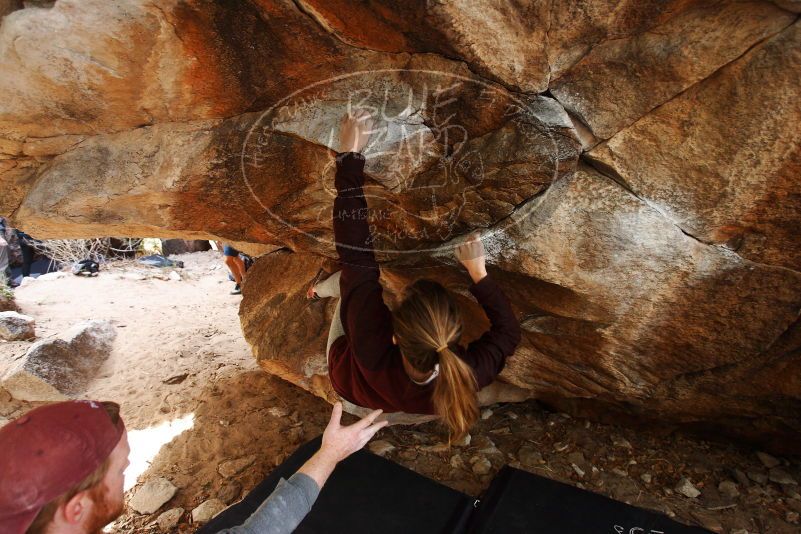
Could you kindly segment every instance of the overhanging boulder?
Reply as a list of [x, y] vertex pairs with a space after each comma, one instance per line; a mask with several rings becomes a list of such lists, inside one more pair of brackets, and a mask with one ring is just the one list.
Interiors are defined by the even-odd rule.
[[603, 0], [552, 2], [412, 2], [411, 8], [386, 0], [363, 3], [273, 0], [228, 3], [61, 0], [49, 9], [0, 8], [0, 93], [0, 212], [36, 237], [154, 236], [228, 241], [245, 250], [292, 249], [260, 259], [249, 275], [241, 311], [243, 329], [263, 367], [330, 399], [322, 352], [332, 304], [306, 302], [302, 296], [321, 259], [335, 257], [331, 229], [332, 177], [337, 121], [349, 104], [370, 107], [381, 126], [368, 155], [366, 191], [388, 298], [417, 276], [437, 278], [460, 293], [471, 324], [483, 328], [483, 318], [465, 292], [465, 279], [451, 261], [448, 242], [477, 228], [485, 232], [492, 272], [510, 295], [525, 331], [523, 343], [500, 378], [561, 409], [598, 418], [676, 425], [758, 441], [775, 450], [799, 452], [801, 441], [801, 240], [800, 29], [798, 1], [675, 1], [622, 3]]

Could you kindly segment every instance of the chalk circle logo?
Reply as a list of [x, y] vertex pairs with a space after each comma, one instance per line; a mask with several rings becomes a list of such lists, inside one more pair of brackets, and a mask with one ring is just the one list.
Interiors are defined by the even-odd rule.
[[[450, 250], [469, 229], [464, 219], [467, 213], [481, 211], [481, 197], [475, 193], [498, 168], [498, 162], [482, 150], [482, 140], [469, 135], [482, 112], [496, 115], [493, 120], [503, 127], [512, 125], [518, 135], [536, 135], [535, 143], [546, 148], [538, 153], [548, 160], [537, 165], [548, 167], [553, 182], [559, 173], [558, 147], [550, 130], [540, 123], [530, 102], [503, 88], [478, 79], [439, 71], [412, 69], [382, 69], [353, 72], [313, 83], [285, 97], [263, 112], [250, 128], [244, 140], [240, 159], [242, 177], [250, 193], [267, 215], [281, 225], [330, 247], [336, 243], [300, 227], [290, 218], [302, 211], [304, 226], [309, 226], [308, 213], [315, 213], [315, 228], [325, 228], [331, 223], [333, 199], [336, 195], [333, 183], [335, 167], [334, 151], [338, 150], [340, 120], [344, 114], [366, 109], [374, 120], [370, 139], [362, 154], [366, 157], [365, 173], [381, 185], [365, 185], [364, 193], [370, 207], [367, 214], [343, 214], [352, 217], [367, 217], [371, 224], [372, 240], [383, 255], [426, 254], [436, 255]], [[294, 191], [294, 199], [307, 195], [317, 197], [316, 208], [302, 205], [274, 207], [275, 200], [260, 199], [258, 171], [270, 165], [280, 168], [284, 166], [287, 137], [294, 137], [328, 148], [321, 151], [311, 179], [302, 176], [301, 191]], [[518, 217], [507, 217], [481, 231], [482, 240], [491, 239], [526, 214], [517, 212]], [[320, 190], [328, 195], [327, 202], [319, 202]]]

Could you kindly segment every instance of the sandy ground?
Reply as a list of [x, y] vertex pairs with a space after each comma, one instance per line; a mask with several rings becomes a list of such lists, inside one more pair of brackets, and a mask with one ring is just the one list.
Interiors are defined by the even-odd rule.
[[[240, 297], [228, 294], [234, 284], [227, 281], [226, 270], [215, 252], [206, 252], [172, 257], [187, 262], [185, 269], [155, 269], [131, 262], [117, 264], [94, 278], [68, 275], [57, 280], [37, 281], [16, 290], [15, 299], [22, 312], [36, 318], [37, 340], [56, 336], [78, 322], [90, 319], [108, 320], [116, 327], [118, 336], [112, 354], [87, 392], [87, 396], [121, 402], [126, 423], [131, 428], [144, 428], [175, 417], [194, 408], [192, 390], [230, 374], [257, 368], [239, 328], [237, 313]], [[30, 343], [5, 343], [3, 349], [9, 349], [12, 358], [23, 354]], [[171, 270], [181, 273], [182, 281], [169, 280], [168, 275]], [[187, 374], [181, 383], [169, 385], [164, 382]]]
[[[97, 278], [66, 277], [49, 281], [37, 281], [15, 291], [20, 310], [36, 318], [38, 339], [54, 336], [84, 319], [106, 319], [116, 325], [118, 334], [113, 351], [97, 379], [88, 387], [85, 397], [120, 402], [132, 444], [132, 465], [126, 473], [126, 489], [158, 476], [169, 480], [179, 489], [173, 498], [153, 515], [140, 515], [129, 509], [109, 530], [122, 533], [159, 531], [154, 522], [160, 513], [177, 507], [185, 510], [175, 531], [192, 532], [191, 509], [211, 497], [230, 503], [237, 501], [301, 443], [321, 433], [331, 409], [324, 402], [295, 387], [265, 374], [257, 367], [242, 336], [237, 315], [240, 297], [227, 294], [232, 288], [218, 254], [212, 251], [172, 257], [186, 262], [179, 281], [168, 279], [169, 271], [124, 262], [107, 267]], [[457, 489], [478, 496], [505, 463], [644, 507], [660, 510], [683, 522], [703, 525], [718, 532], [797, 533], [801, 499], [798, 485], [781, 485], [766, 480], [768, 472], [752, 450], [738, 446], [705, 442], [687, 437], [600, 425], [543, 410], [535, 401], [523, 404], [492, 406], [473, 431], [469, 445], [448, 449], [435, 422], [414, 428], [390, 427], [376, 437], [388, 458]], [[15, 400], [0, 388], [0, 417], [13, 418], [35, 405]], [[24, 354], [30, 342], [0, 344], [0, 369]], [[218, 472], [221, 462], [244, 458], [253, 463], [227, 478]], [[692, 500], [673, 490], [682, 476], [691, 480], [702, 493]], [[801, 465], [797, 459], [782, 459], [784, 470], [801, 482]], [[717, 487], [723, 480], [736, 482], [739, 495], [726, 497]]]

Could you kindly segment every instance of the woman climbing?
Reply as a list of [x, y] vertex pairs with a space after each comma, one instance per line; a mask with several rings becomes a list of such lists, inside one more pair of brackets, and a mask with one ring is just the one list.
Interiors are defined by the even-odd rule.
[[341, 271], [309, 288], [309, 298], [341, 296], [332, 322], [327, 349], [329, 373], [333, 388], [344, 398], [359, 406], [391, 412], [438, 415], [448, 427], [451, 440], [461, 439], [478, 417], [478, 391], [492, 382], [520, 341], [521, 331], [508, 300], [486, 270], [483, 245], [476, 235], [456, 249], [457, 259], [465, 266], [473, 282], [470, 289], [491, 321], [491, 328], [480, 338], [470, 343], [466, 349], [461, 346], [462, 320], [456, 304], [447, 290], [436, 282], [421, 279], [410, 286], [400, 306], [392, 313], [384, 303], [367, 217], [367, 204], [362, 190], [365, 159], [360, 152], [368, 140], [373, 121], [365, 111], [343, 117], [340, 132], [341, 150], [336, 157], [335, 186], [337, 190], [333, 213], [333, 225]]

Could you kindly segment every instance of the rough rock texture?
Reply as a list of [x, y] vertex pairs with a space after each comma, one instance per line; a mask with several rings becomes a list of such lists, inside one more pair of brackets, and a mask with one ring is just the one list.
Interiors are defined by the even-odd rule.
[[[227, 120], [158, 125], [116, 134], [94, 136], [42, 168], [15, 215], [40, 233], [79, 236], [89, 232], [107, 232], [115, 220], [125, 224], [116, 231], [143, 235], [154, 232], [199, 236], [210, 231], [226, 240], [283, 243], [331, 254], [329, 209], [332, 201], [333, 162], [331, 151], [322, 144], [343, 110], [332, 105], [325, 117], [316, 119], [330, 129], [315, 128], [311, 113], [299, 113], [270, 131], [259, 145], [249, 133], [264, 127], [261, 114], [250, 113]], [[401, 120], [386, 121], [387, 139], [381, 139], [366, 171], [385, 181], [369, 190], [380, 216], [376, 225], [390, 248], [424, 246], [509, 216], [516, 206], [545, 189], [553, 180], [572, 172], [578, 157], [578, 142], [571, 134], [569, 117], [554, 100], [541, 97], [527, 98], [525, 109], [508, 119], [501, 116], [505, 106], [515, 104], [515, 96], [497, 88], [499, 118], [490, 121], [475, 116], [474, 136], [462, 131], [461, 147], [453, 150], [458, 160], [437, 166], [439, 148], [432, 135], [421, 136], [424, 147], [397, 166]], [[480, 101], [472, 102], [474, 86], [455, 94], [458, 102], [481, 114]], [[405, 237], [412, 230], [423, 239]], [[432, 60], [419, 66], [433, 68]], [[265, 165], [265, 158], [280, 159]], [[447, 112], [438, 110], [432, 120]], [[421, 181], [437, 187], [421, 187]], [[102, 180], [86, 179], [98, 175]]]
[[681, 478], [674, 489], [677, 492], [689, 498], [693, 499], [698, 497], [701, 493], [691, 481], [686, 478]]
[[239, 482], [235, 481], [229, 481], [223, 484], [217, 494], [217, 498], [224, 503], [228, 505], [240, 499], [242, 491], [242, 486]]
[[204, 502], [192, 510], [191, 514], [192, 516], [192, 522], [196, 524], [207, 522], [224, 510], [226, 506], [223, 502], [216, 498], [214, 499], [210, 499]]
[[162, 532], [168, 532], [177, 526], [184, 512], [184, 508], [173, 508], [159, 515], [156, 520], [156, 524]]
[[227, 460], [221, 463], [218, 467], [218, 472], [224, 477], [231, 478], [252, 464], [257, 458], [253, 455], [245, 457], [231, 460]]
[[89, 381], [95, 377], [101, 366], [110, 353], [116, 334], [114, 326], [105, 321], [94, 320], [77, 324], [59, 338], [42, 340], [34, 343], [23, 357], [9, 368], [1, 383], [15, 399], [31, 401], [51, 401], [62, 400], [67, 396], [76, 395], [82, 392]]
[[151, 514], [155, 512], [173, 497], [177, 491], [177, 487], [168, 480], [164, 478], [155, 478], [147, 481], [136, 489], [129, 500], [128, 505], [136, 512], [142, 514]]
[[689, 234], [703, 242], [728, 248], [753, 261], [801, 271], [801, 144], [798, 139], [801, 114], [797, 92], [801, 84], [801, 24], [797, 23], [752, 49], [736, 62], [725, 67], [593, 150], [589, 156], [610, 169], [623, 185]]
[[450, 255], [450, 243], [471, 230], [483, 228], [494, 274], [509, 293], [525, 331], [523, 342], [500, 379], [516, 397], [535, 396], [563, 410], [601, 418], [673, 425], [760, 442], [771, 451], [801, 451], [801, 106], [801, 30], [799, 1], [605, 0], [464, 2], [390, 1], [257, 0], [231, 3], [61, 0], [49, 9], [0, 8], [0, 92], [0, 212], [37, 237], [81, 237], [113, 234], [223, 240], [268, 251], [285, 247], [258, 260], [247, 278], [240, 315], [245, 333], [262, 367], [333, 401], [322, 352], [333, 302], [308, 302], [302, 297], [323, 256], [331, 258], [332, 155], [337, 121], [349, 104], [371, 108], [379, 129], [367, 151], [368, 201], [390, 305], [408, 282], [424, 275], [444, 282], [458, 294], [473, 337], [486, 325]]
[[32, 317], [18, 313], [14, 311], [4, 311], [0, 313], [0, 340], [10, 341], [17, 340], [31, 339], [35, 337], [35, 322]]
[[746, 52], [754, 43], [778, 33], [792, 23], [797, 17], [779, 8], [769, 9], [761, 2], [715, 4], [697, 3], [641, 33], [603, 42], [593, 48], [567, 72], [551, 81], [551, 91], [567, 109], [582, 119], [597, 137], [606, 139], [652, 110]]

